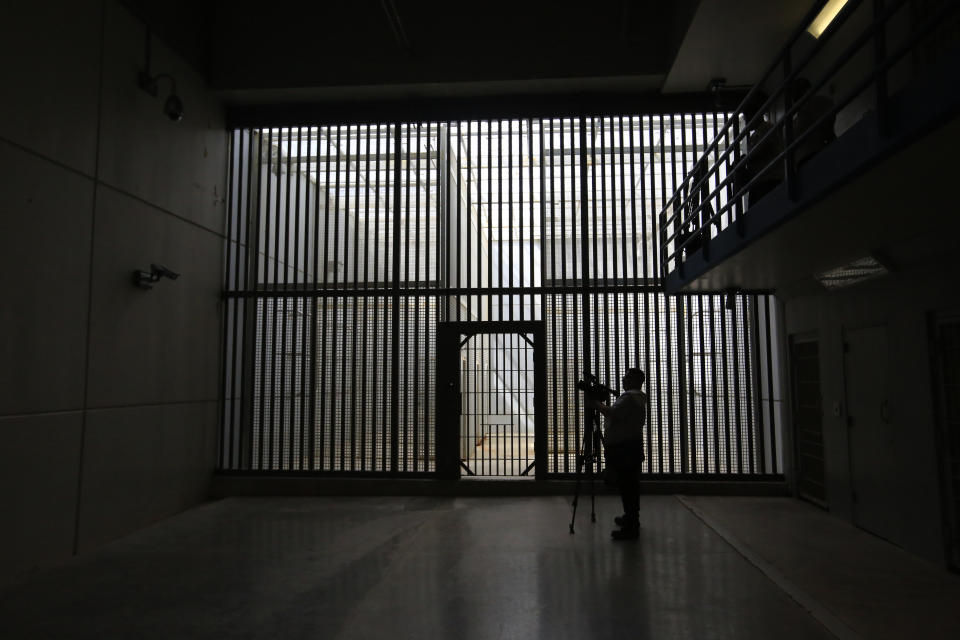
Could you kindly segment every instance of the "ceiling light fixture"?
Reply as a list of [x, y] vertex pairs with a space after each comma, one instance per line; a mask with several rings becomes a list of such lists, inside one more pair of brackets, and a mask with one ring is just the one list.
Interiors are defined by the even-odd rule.
[[848, 0], [828, 0], [821, 10], [806, 29], [814, 38], [819, 38], [827, 29], [845, 5]]
[[825, 288], [831, 290], [850, 286], [889, 273], [889, 269], [879, 260], [874, 256], [865, 256], [840, 267], [825, 271], [815, 276], [818, 282]]

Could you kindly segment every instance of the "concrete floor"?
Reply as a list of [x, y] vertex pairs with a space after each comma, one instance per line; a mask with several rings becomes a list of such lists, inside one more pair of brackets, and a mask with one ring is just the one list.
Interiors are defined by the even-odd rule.
[[0, 638], [352, 638], [561, 639], [628, 638], [632, 639], [944, 638], [960, 638], [960, 579], [804, 504], [787, 498], [752, 498], [644, 496], [641, 504], [642, 535], [636, 543], [610, 541], [610, 519], [620, 511], [615, 496], [597, 497], [598, 523], [589, 523], [589, 499], [581, 503], [575, 535], [569, 535], [569, 498], [554, 496], [487, 498], [232, 498], [204, 505], [59, 566], [36, 573], [0, 592]]

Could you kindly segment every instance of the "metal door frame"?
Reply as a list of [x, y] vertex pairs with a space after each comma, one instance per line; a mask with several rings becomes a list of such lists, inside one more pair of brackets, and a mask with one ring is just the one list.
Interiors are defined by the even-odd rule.
[[[546, 339], [546, 321], [535, 321], [462, 321], [438, 322], [437, 327], [437, 378], [435, 411], [436, 439], [436, 474], [443, 479], [460, 479], [460, 471], [460, 353], [463, 335], [470, 337], [480, 334], [533, 334], [534, 382], [534, 478], [539, 482], [546, 479], [547, 439]], [[457, 415], [457, 429], [450, 429], [442, 416]]]
[[943, 311], [930, 314], [928, 321], [928, 330], [932, 376], [932, 388], [935, 412], [935, 441], [938, 453], [938, 478], [941, 497], [940, 503], [943, 535], [944, 553], [947, 568], [954, 573], [960, 573], [960, 512], [957, 508], [957, 498], [951, 477], [956, 471], [957, 462], [951, 458], [950, 443], [951, 436], [945, 385], [942, 327], [960, 322], [960, 311]]
[[[794, 495], [823, 509], [828, 509], [830, 496], [829, 489], [827, 485], [826, 462], [826, 446], [824, 424], [822, 389], [822, 378], [819, 372], [820, 362], [820, 349], [821, 341], [818, 332], [808, 332], [789, 335], [788, 340], [791, 439], [790, 444], [791, 448], [790, 457], [793, 467], [791, 471]], [[821, 385], [818, 391], [820, 395], [820, 417], [819, 426], [821, 446], [824, 450], [822, 462], [823, 466], [823, 472], [821, 478], [824, 488], [824, 496], [823, 500], [805, 493], [800, 488], [801, 472], [800, 449], [799, 444], [800, 440], [797, 416], [799, 400], [797, 390], [797, 367], [795, 349], [797, 345], [813, 343], [817, 345], [818, 381]]]

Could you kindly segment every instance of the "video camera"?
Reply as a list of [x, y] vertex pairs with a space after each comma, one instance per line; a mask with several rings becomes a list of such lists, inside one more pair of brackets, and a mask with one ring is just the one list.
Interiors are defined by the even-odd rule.
[[584, 373], [584, 379], [576, 381], [576, 388], [584, 393], [587, 398], [599, 402], [603, 402], [607, 400], [612, 396], [616, 396], [620, 393], [600, 383], [595, 375]]

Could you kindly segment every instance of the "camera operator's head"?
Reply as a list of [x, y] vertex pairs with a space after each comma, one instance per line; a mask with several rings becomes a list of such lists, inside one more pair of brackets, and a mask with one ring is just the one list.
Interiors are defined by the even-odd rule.
[[645, 381], [645, 374], [640, 368], [629, 368], [621, 381], [625, 390], [641, 390]]

